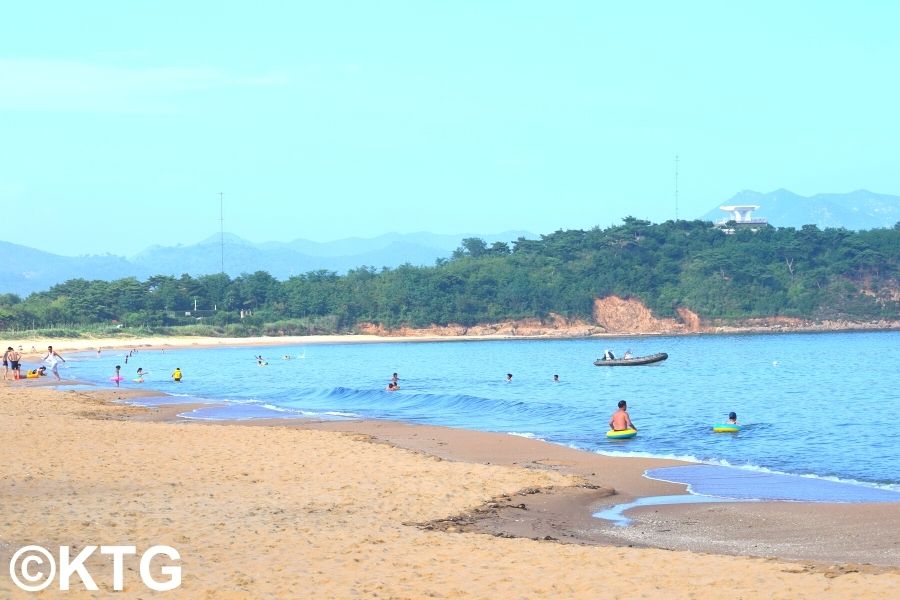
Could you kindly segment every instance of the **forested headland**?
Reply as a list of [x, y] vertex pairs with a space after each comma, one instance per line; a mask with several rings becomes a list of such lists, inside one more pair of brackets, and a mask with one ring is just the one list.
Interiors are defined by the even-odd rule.
[[455, 324], [465, 326], [519, 319], [545, 319], [550, 315], [591, 321], [594, 299], [615, 296], [638, 299], [659, 318], [678, 318], [678, 309], [688, 309], [702, 318], [723, 321], [763, 317], [867, 321], [900, 319], [900, 226], [856, 232], [842, 229], [788, 228], [737, 229], [730, 235], [704, 221], [669, 221], [658, 225], [629, 217], [620, 225], [601, 229], [557, 231], [537, 239], [488, 244], [477, 238], [464, 239], [453, 256], [426, 267], [406, 265], [395, 268], [360, 267], [343, 275], [328, 271], [315, 271], [280, 281], [261, 270], [234, 278], [224, 274], [196, 276], [155, 276], [142, 281], [132, 278], [110, 281], [73, 279], [23, 299], [11, 294], [0, 294], [0, 329], [10, 333], [51, 329], [57, 337], [87, 330], [136, 330], [165, 332], [167, 327], [189, 327], [199, 334], [232, 336], [353, 332], [360, 324], [376, 324], [387, 329]]

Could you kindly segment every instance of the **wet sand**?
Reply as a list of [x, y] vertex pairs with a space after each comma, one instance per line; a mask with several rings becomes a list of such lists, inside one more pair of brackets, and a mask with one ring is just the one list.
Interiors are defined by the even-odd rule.
[[[107, 402], [131, 396], [125, 391], [55, 391], [44, 386], [8, 382], [0, 385], [0, 503], [2, 507], [0, 546], [0, 597], [19, 597], [5, 572], [10, 555], [23, 545], [168, 544], [182, 552], [183, 584], [167, 598], [421, 597], [718, 598], [724, 593], [741, 598], [884, 598], [898, 595], [900, 572], [896, 565], [897, 511], [893, 506], [856, 506], [843, 513], [827, 505], [795, 505], [796, 512], [754, 506], [774, 513], [742, 513], [747, 505], [709, 505], [645, 511], [679, 521], [684, 533], [671, 533], [668, 522], [652, 522], [641, 541], [623, 540], [609, 524], [597, 525], [585, 510], [645, 494], [676, 493], [681, 486], [642, 479], [643, 468], [668, 462], [604, 457], [511, 436], [388, 423], [357, 422], [280, 426], [171, 422], [173, 407], [155, 410]], [[743, 527], [747, 534], [808, 549], [825, 548], [844, 531], [835, 531], [830, 518], [847, 521], [874, 535], [845, 539], [848, 552], [795, 561], [709, 554], [721, 524], [738, 524], [745, 514], [754, 522], [773, 521], [770, 527]], [[112, 594], [108, 565], [94, 556], [86, 564], [96, 574], [101, 593], [86, 592], [76, 580], [65, 598], [150, 597], [136, 576], [137, 564], [126, 559], [126, 591]], [[689, 551], [643, 547], [669, 543], [662, 534], [699, 546]], [[888, 567], [845, 565], [848, 560], [881, 564], [884, 557]], [[718, 551], [750, 554], [749, 548], [735, 547]], [[797, 522], [795, 530], [781, 530], [787, 522]]]

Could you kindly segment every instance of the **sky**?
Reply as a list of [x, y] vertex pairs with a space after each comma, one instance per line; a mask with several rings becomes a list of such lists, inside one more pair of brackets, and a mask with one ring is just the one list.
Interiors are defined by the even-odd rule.
[[783, 187], [803, 195], [864, 189], [900, 194], [900, 35], [900, 2], [632, 2], [515, 0], [272, 2], [48, 2], [40, 0], [6, 5], [0, 31], [0, 240], [66, 255], [103, 254], [132, 255], [151, 245], [191, 244], [224, 230], [254, 242], [374, 237], [387, 232], [492, 233], [516, 229], [540, 233], [612, 225], [629, 215], [659, 223], [676, 217], [675, 156], [678, 160], [677, 217], [695, 219], [746, 189], [767, 192]]

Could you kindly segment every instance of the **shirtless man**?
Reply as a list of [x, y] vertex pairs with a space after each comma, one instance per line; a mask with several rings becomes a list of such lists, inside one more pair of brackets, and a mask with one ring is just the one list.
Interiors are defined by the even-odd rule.
[[13, 347], [11, 346], [3, 353], [3, 363], [4, 373], [3, 378], [5, 381], [8, 377], [9, 369], [9, 362], [8, 358], [10, 353], [13, 352]]
[[626, 401], [622, 400], [618, 402], [618, 409], [612, 416], [609, 423], [610, 428], [614, 431], [620, 431], [628, 429], [633, 429], [637, 431], [636, 427], [633, 424], [627, 411], [627, 405]]
[[10, 346], [4, 357], [9, 362], [9, 368], [12, 372], [13, 380], [18, 380], [21, 378], [20, 373], [20, 367], [21, 353], [15, 350]]

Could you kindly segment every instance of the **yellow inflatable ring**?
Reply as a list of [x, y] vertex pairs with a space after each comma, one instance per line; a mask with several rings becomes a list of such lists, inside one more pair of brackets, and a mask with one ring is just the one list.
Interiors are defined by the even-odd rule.
[[735, 433], [741, 431], [741, 426], [737, 424], [732, 424], [717, 424], [713, 426], [713, 431], [719, 433]]
[[629, 439], [635, 437], [638, 432], [634, 429], [617, 430], [611, 430], [607, 432], [606, 437], [610, 439]]

